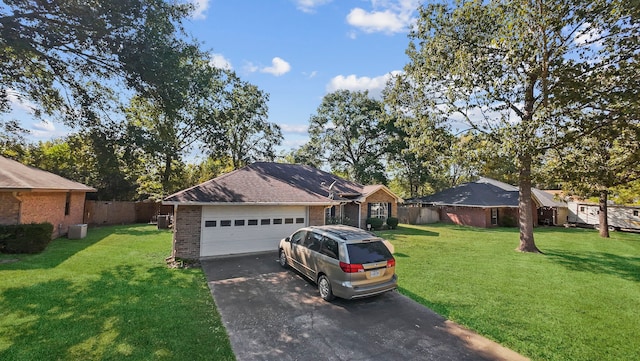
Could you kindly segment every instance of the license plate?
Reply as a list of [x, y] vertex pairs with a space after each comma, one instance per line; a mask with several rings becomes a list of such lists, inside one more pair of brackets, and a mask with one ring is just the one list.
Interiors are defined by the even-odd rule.
[[376, 277], [380, 276], [381, 273], [380, 270], [372, 270], [370, 273], [370, 277]]

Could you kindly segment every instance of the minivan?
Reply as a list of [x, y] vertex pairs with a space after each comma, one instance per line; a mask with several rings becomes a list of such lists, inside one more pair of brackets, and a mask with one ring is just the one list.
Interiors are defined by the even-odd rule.
[[325, 301], [330, 301], [335, 297], [350, 299], [372, 296], [393, 290], [397, 288], [397, 277], [395, 273], [395, 260], [391, 253], [389, 243], [376, 235], [365, 230], [345, 225], [327, 225], [306, 227], [299, 229], [290, 236], [281, 240], [279, 246], [279, 262], [282, 267], [290, 266], [317, 284], [321, 296]]

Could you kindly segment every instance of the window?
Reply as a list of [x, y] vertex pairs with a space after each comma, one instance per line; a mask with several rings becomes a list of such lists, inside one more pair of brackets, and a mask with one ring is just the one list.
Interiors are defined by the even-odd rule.
[[217, 221], [213, 220], [214, 221], [205, 221], [205, 227], [216, 227], [217, 225]]
[[492, 208], [491, 211], [491, 224], [494, 225], [498, 225], [498, 209], [496, 208]]
[[304, 246], [314, 251], [319, 251], [321, 247], [321, 244], [322, 236], [312, 232], [308, 232], [306, 237], [302, 244]]
[[245, 220], [243, 219], [241, 220], [235, 220], [234, 223], [235, 226], [244, 226], [245, 224]]
[[271, 220], [269, 219], [261, 219], [261, 220], [260, 224], [263, 225], [269, 225], [271, 224]]
[[583, 206], [581, 206], [579, 211], [582, 213], [586, 212], [585, 211], [585, 207]]
[[258, 220], [256, 219], [252, 219], [248, 220], [248, 226], [253, 226], [258, 225]]
[[293, 220], [294, 222], [293, 218], [285, 218], [285, 224], [293, 224]]
[[370, 203], [370, 217], [374, 218], [378, 218], [385, 219], [388, 217], [388, 204], [386, 203]]
[[305, 239], [306, 231], [298, 231], [300, 232], [296, 232], [291, 238], [291, 242], [294, 243], [300, 243], [301, 240]]
[[303, 224], [304, 222], [304, 218], [296, 218], [296, 224]]
[[280, 218], [275, 218], [277, 219], [273, 219], [273, 223], [274, 225], [278, 224], [282, 224], [282, 219]]
[[71, 193], [67, 192], [66, 196], [65, 207], [65, 215], [69, 215], [70, 213], [70, 212]]
[[637, 210], [633, 210], [633, 216], [637, 216], [635, 217], [639, 216], [639, 211]]
[[220, 222], [220, 226], [223, 227], [227, 227], [231, 226], [231, 220], [223, 220], [221, 221]]
[[335, 259], [338, 259], [338, 245], [336, 241], [328, 238], [324, 237], [321, 244], [320, 253]]

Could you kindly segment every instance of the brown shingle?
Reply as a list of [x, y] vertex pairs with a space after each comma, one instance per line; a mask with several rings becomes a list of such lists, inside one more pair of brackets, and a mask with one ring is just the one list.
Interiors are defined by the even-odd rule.
[[25, 165], [10, 159], [0, 156], [0, 191], [72, 191], [95, 192], [96, 190], [83, 184], [67, 179], [46, 171]]

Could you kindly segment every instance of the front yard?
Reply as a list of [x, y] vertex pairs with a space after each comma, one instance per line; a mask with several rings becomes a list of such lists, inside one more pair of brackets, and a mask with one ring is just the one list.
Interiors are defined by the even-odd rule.
[[399, 229], [380, 233], [394, 244], [401, 292], [446, 317], [535, 360], [640, 360], [640, 234], [613, 232], [610, 239], [599, 238], [597, 231], [583, 229], [539, 228], [535, 230], [536, 244], [546, 255], [516, 253], [518, 230], [509, 228], [480, 229], [447, 225], [404, 226]]
[[199, 269], [168, 269], [163, 259], [170, 254], [171, 234], [167, 231], [159, 231], [150, 225], [90, 228], [87, 238], [80, 240], [58, 239], [53, 241], [43, 253], [38, 255], [0, 255], [0, 360], [210, 360], [235, 360], [229, 342], [209, 292], [203, 272]]

